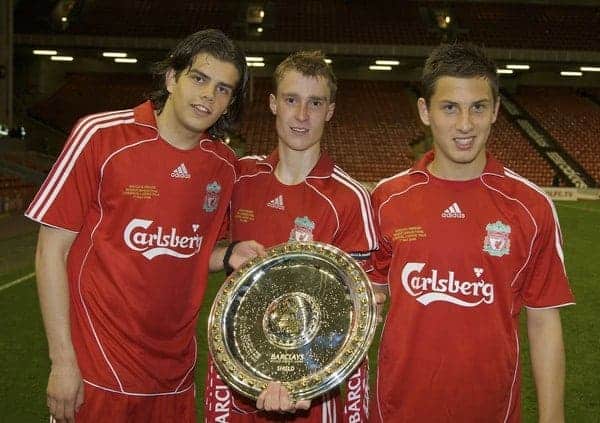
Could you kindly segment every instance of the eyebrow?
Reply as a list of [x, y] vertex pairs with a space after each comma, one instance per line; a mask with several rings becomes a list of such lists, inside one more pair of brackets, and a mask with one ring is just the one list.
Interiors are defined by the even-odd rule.
[[[325, 101], [329, 100], [327, 96], [311, 96], [307, 98], [309, 99], [308, 100], [312, 101], [316, 100]], [[290, 92], [292, 93], [285, 93], [285, 92], [280, 95], [287, 97], [300, 97], [300, 95], [296, 93]]]
[[[188, 72], [188, 74], [192, 74], [196, 75], [201, 76], [208, 80], [212, 80], [212, 78], [203, 72], [197, 69], [193, 68], [191, 68]], [[220, 81], [218, 81], [218, 85], [226, 87], [232, 90], [235, 88], [231, 85], [227, 83]]]
[[[490, 103], [491, 101], [490, 99], [484, 98], [486, 99], [482, 99], [476, 100], [470, 103], [471, 104]], [[440, 100], [440, 103], [444, 103], [448, 104], [457, 105], [461, 103], [451, 100]]]

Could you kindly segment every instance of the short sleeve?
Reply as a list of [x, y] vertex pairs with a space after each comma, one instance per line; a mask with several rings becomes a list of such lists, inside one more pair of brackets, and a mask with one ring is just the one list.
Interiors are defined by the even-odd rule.
[[338, 231], [333, 241], [334, 245], [350, 254], [368, 271], [369, 269], [366, 265], [371, 253], [377, 246], [377, 240], [373, 218], [373, 213], [368, 192], [360, 186], [356, 186], [347, 200], [346, 204], [341, 210], [339, 218], [340, 222]]
[[93, 150], [94, 140], [99, 136], [97, 132], [92, 132], [86, 128], [85, 119], [81, 119], [75, 126], [65, 144], [64, 148], [45, 181], [28, 208], [25, 215], [35, 221], [51, 226], [78, 232], [82, 227], [85, 217], [96, 198], [99, 181], [99, 170], [95, 159]]
[[546, 208], [545, 206], [537, 223], [538, 232], [533, 245], [531, 257], [524, 272], [524, 281], [522, 289], [522, 295], [525, 306], [532, 308], [538, 308], [557, 307], [574, 303], [574, 297], [571, 291], [565, 270], [560, 226], [553, 206], [550, 202]]
[[[375, 216], [375, 229], [378, 242], [378, 247], [371, 255], [368, 267], [372, 270], [369, 274], [372, 282], [376, 284], [388, 284], [388, 272], [392, 257], [393, 248], [388, 239], [383, 236], [381, 232], [381, 223], [377, 214]], [[380, 203], [378, 191], [374, 191], [371, 197], [373, 210], [378, 211]]]

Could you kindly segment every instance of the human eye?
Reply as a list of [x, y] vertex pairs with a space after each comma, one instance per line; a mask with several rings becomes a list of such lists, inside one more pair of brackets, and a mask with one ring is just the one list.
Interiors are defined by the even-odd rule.
[[447, 103], [442, 105], [442, 110], [447, 113], [452, 113], [456, 112], [457, 108], [455, 104]]
[[478, 104], [473, 105], [473, 111], [477, 113], [481, 113], [485, 111], [487, 109], [487, 105], [482, 103], [478, 103]]
[[217, 90], [219, 94], [223, 94], [227, 95], [231, 94], [232, 91], [230, 87], [225, 86], [221, 85], [220, 84], [217, 88]]
[[321, 107], [323, 104], [323, 102], [324, 101], [316, 99], [318, 100], [313, 100], [312, 99], [311, 104], [314, 108], [318, 108]]
[[284, 99], [284, 101], [288, 104], [295, 104], [296, 100], [295, 97], [291, 96], [286, 96]]
[[205, 76], [201, 74], [196, 74], [196, 73], [191, 75], [192, 80], [197, 83], [202, 83], [206, 81], [206, 77]]

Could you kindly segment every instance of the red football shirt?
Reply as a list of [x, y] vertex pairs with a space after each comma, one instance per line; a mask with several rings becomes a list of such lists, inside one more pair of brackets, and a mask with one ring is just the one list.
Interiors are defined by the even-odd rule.
[[372, 402], [371, 416], [375, 421], [396, 422], [517, 422], [520, 418], [520, 394], [518, 318], [522, 306], [534, 308], [558, 307], [573, 303], [564, 267], [559, 225], [552, 202], [535, 185], [507, 169], [488, 154], [486, 169], [480, 177], [469, 181], [450, 181], [437, 178], [428, 172], [426, 167], [434, 158], [430, 152], [412, 169], [381, 182], [371, 196], [380, 234], [380, 250], [373, 254], [375, 270], [372, 274], [375, 280], [389, 285], [391, 302], [380, 344], [376, 400]]
[[[357, 260], [364, 261], [377, 246], [369, 194], [363, 187], [334, 164], [327, 154], [323, 152], [318, 162], [303, 182], [295, 185], [284, 185], [273, 175], [279, 159], [277, 150], [265, 159], [257, 156], [241, 158], [238, 162], [238, 178], [235, 184], [231, 204], [230, 228], [232, 240], [255, 240], [268, 247], [293, 240], [300, 241], [318, 241], [332, 244], [354, 256]], [[254, 404], [239, 395], [234, 395], [220, 379], [211, 362], [207, 377], [206, 402], [206, 413], [209, 421], [260, 422], [268, 420], [264, 414], [257, 414]], [[343, 420], [354, 422], [365, 421], [368, 386], [368, 367], [365, 362], [348, 381], [347, 397]], [[301, 422], [334, 422], [342, 412], [341, 405], [336, 401], [339, 391], [335, 390], [312, 401], [310, 411], [289, 416], [290, 420]]]
[[279, 159], [277, 150], [265, 159], [248, 157], [239, 160], [239, 176], [234, 189], [231, 205], [231, 234], [233, 240], [242, 240], [253, 239], [269, 247], [292, 240], [300, 241], [311, 240], [329, 243], [349, 253], [368, 253], [376, 248], [376, 241], [369, 196], [366, 190], [332, 162], [327, 154], [323, 153], [313, 169], [303, 182], [295, 185], [283, 185], [273, 173]]
[[72, 337], [82, 375], [86, 382], [99, 388], [120, 393], [156, 395], [177, 393], [192, 388], [197, 345], [195, 338], [196, 320], [206, 284], [208, 261], [225, 215], [235, 177], [235, 158], [233, 152], [222, 143], [204, 139], [192, 150], [178, 150], [159, 137], [151, 104], [147, 102], [131, 110], [105, 113], [85, 117], [76, 124], [57, 162], [26, 213], [28, 217], [43, 224], [78, 233], [68, 257]]

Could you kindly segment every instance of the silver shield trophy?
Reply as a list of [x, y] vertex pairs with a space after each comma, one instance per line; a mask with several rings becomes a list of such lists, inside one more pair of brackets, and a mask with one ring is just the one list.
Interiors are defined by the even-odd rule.
[[367, 276], [359, 264], [347, 254], [332, 245], [314, 242], [291, 242], [269, 249], [265, 257], [257, 258], [246, 263], [226, 280], [214, 300], [208, 322], [208, 345], [218, 371], [225, 382], [240, 393], [255, 399], [270, 381], [280, 381], [286, 386], [295, 400], [308, 399], [321, 395], [344, 381], [364, 357], [372, 341], [376, 326], [376, 308], [374, 294]]

